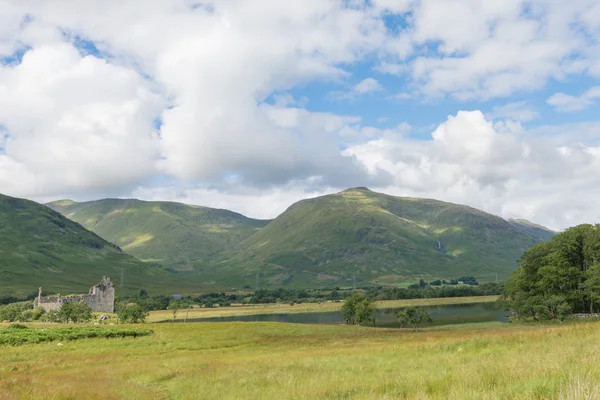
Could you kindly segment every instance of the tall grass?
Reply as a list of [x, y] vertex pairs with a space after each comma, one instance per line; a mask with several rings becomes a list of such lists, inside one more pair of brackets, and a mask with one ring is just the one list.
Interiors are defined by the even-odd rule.
[[600, 324], [586, 322], [562, 326], [475, 324], [460, 328], [439, 328], [416, 333], [402, 330], [365, 328], [353, 326], [327, 326], [266, 323], [198, 323], [157, 325], [153, 335], [136, 339], [97, 340], [68, 342], [59, 348], [55, 343], [2, 348], [0, 352], [0, 399], [38, 398], [43, 399], [314, 399], [573, 399], [598, 398], [600, 377], [600, 349], [597, 345]]

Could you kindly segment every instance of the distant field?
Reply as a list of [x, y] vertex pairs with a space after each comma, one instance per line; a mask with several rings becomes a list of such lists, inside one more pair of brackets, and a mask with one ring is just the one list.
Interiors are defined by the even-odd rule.
[[[188, 318], [209, 318], [213, 317], [246, 315], [280, 313], [303, 313], [312, 312], [335, 311], [340, 310], [343, 302], [331, 303], [308, 303], [298, 304], [291, 306], [288, 304], [267, 304], [236, 306], [220, 308], [193, 308], [188, 311], [184, 309], [179, 311], [175, 320], [184, 320], [188, 312]], [[378, 308], [417, 306], [422, 306], [475, 303], [492, 302], [497, 300], [498, 296], [478, 296], [473, 297], [437, 298], [381, 301], [377, 302]], [[157, 322], [173, 319], [172, 312], [167, 310], [151, 311], [147, 321], [150, 322]]]
[[117, 339], [87, 339], [70, 342], [38, 344], [2, 348], [0, 352], [0, 399], [278, 399], [600, 399], [600, 323], [587, 323], [559, 326], [496, 324], [476, 324], [458, 327], [446, 327], [415, 333], [404, 330], [364, 328], [353, 326], [327, 326], [267, 323], [153, 324], [154, 334], [148, 337]]

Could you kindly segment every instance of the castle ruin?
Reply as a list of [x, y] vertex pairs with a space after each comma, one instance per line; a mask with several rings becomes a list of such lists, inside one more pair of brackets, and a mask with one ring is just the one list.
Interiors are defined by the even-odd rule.
[[114, 285], [109, 277], [104, 277], [99, 283], [91, 287], [88, 294], [80, 295], [72, 295], [63, 297], [59, 294], [55, 296], [42, 297], [42, 287], [39, 288], [38, 295], [34, 302], [34, 308], [41, 307], [47, 312], [51, 310], [56, 310], [61, 308], [65, 304], [75, 302], [85, 302], [93, 312], [97, 312], [114, 313], [114, 298], [115, 292]]

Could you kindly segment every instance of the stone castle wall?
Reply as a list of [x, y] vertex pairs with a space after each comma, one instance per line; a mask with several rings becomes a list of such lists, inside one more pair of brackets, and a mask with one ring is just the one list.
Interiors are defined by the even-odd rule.
[[93, 312], [103, 312], [110, 313], [114, 312], [114, 298], [115, 292], [114, 285], [109, 278], [104, 277], [99, 283], [91, 287], [88, 294], [80, 295], [76, 295], [61, 297], [60, 295], [44, 297], [41, 296], [41, 287], [39, 293], [34, 303], [34, 308], [41, 307], [47, 312], [51, 310], [57, 310], [65, 304], [75, 302], [85, 302]]

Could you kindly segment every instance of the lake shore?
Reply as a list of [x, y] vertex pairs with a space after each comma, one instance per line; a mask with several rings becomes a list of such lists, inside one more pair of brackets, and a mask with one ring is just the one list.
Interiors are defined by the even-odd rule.
[[[324, 303], [305, 303], [292, 305], [280, 303], [276, 304], [236, 305], [229, 307], [181, 309], [177, 314], [175, 320], [180, 321], [186, 320], [186, 313], [188, 319], [212, 318], [217, 317], [265, 314], [286, 313], [305, 313], [335, 311], [340, 311], [343, 302], [326, 302]], [[440, 305], [463, 304], [488, 303], [496, 301], [499, 296], [479, 296], [473, 297], [434, 298], [422, 299], [392, 300], [377, 301], [377, 308], [387, 308], [417, 306], [431, 306]], [[171, 311], [167, 310], [151, 311], [146, 322], [159, 322], [173, 320], [173, 315]]]

